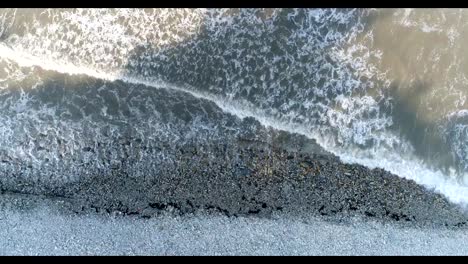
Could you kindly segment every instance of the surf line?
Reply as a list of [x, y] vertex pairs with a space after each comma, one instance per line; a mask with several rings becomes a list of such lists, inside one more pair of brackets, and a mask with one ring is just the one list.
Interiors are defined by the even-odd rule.
[[[58, 63], [54, 61], [48, 60], [27, 54], [26, 52], [18, 51], [0, 42], [0, 58], [11, 60], [16, 63], [21, 67], [39, 67], [44, 70], [57, 72], [62, 74], [71, 75], [83, 75], [102, 80], [111, 82], [120, 81], [136, 85], [142, 85], [158, 89], [162, 89], [173, 90], [189, 94], [194, 97], [212, 102], [225, 112], [231, 114], [240, 118], [251, 117], [259, 121], [263, 126], [303, 135], [311, 139], [318, 140], [311, 136], [310, 130], [298, 128], [302, 124], [293, 124], [290, 122], [284, 122], [275, 118], [270, 117], [266, 111], [258, 109], [253, 105], [245, 101], [234, 102], [224, 97], [198, 91], [194, 88], [188, 85], [184, 87], [178, 86], [159, 80], [146, 80], [141, 77], [131, 76], [121, 73], [108, 73], [85, 67], [77, 66], [73, 64], [63, 63]], [[295, 130], [290, 128], [295, 126]]]
[[[327, 143], [327, 139], [322, 137], [318, 132], [311, 127], [309, 128], [303, 124], [294, 123], [274, 116], [244, 100], [235, 102], [221, 96], [201, 92], [188, 85], [184, 87], [178, 86], [159, 80], [147, 80], [134, 76], [129, 76], [124, 73], [108, 73], [85, 67], [82, 67], [67, 63], [61, 63], [31, 55], [25, 52], [17, 50], [9, 46], [4, 43], [0, 43], [0, 58], [11, 60], [16, 63], [21, 67], [39, 67], [45, 70], [52, 71], [68, 75], [83, 75], [102, 80], [111, 82], [120, 81], [136, 85], [142, 85], [158, 89], [164, 89], [177, 91], [189, 94], [193, 97], [209, 101], [213, 103], [226, 113], [231, 114], [240, 118], [250, 117], [256, 120], [265, 127], [270, 127], [274, 129], [281, 130], [306, 136], [307, 138], [315, 140], [318, 145], [333, 154], [339, 157], [344, 163], [358, 163], [371, 168], [381, 167], [403, 178], [413, 180], [417, 183], [433, 191], [440, 193], [453, 202], [464, 206], [468, 206], [468, 187], [458, 185], [454, 182], [443, 178], [443, 176], [424, 168], [421, 164], [414, 164], [431, 174], [430, 179], [421, 178], [385, 162], [383, 164], [375, 164], [375, 161], [370, 161], [365, 158], [356, 158], [351, 156], [343, 150], [334, 147]], [[434, 183], [434, 178], [440, 178]]]

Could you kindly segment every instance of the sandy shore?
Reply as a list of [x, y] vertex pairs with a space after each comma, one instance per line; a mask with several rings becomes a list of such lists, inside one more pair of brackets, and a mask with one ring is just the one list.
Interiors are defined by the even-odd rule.
[[[133, 156], [107, 162], [111, 165], [102, 171], [83, 166], [78, 180], [61, 183], [46, 177], [26, 178], [22, 164], [0, 178], [0, 254], [41, 255], [115, 254], [224, 255], [232, 254], [289, 255], [339, 255], [468, 254], [468, 217], [465, 210], [451, 203], [443, 196], [426, 189], [413, 181], [401, 178], [382, 169], [371, 169], [355, 164], [345, 164], [338, 158], [319, 149], [305, 151], [289, 148], [293, 145], [318, 147], [305, 138], [294, 135], [284, 142], [281, 131], [268, 143], [240, 139], [178, 145], [169, 147], [163, 144], [153, 149], [143, 149], [149, 154], [136, 163]], [[171, 159], [155, 160], [153, 156], [162, 151]], [[126, 140], [115, 148], [132, 147]], [[49, 169], [35, 173], [53, 173]], [[4, 162], [4, 168], [13, 165]]]
[[0, 255], [234, 255], [468, 255], [468, 229], [464, 228], [428, 227], [406, 226], [396, 223], [383, 223], [366, 218], [354, 217], [343, 219], [311, 216], [301, 219], [282, 214], [276, 214], [266, 218], [254, 216], [240, 217], [229, 217], [218, 214], [202, 214], [178, 216], [167, 212], [150, 219], [143, 219], [137, 216], [113, 216], [98, 214], [79, 215], [67, 213], [62, 200], [32, 199], [19, 196], [3, 195], [0, 214]]

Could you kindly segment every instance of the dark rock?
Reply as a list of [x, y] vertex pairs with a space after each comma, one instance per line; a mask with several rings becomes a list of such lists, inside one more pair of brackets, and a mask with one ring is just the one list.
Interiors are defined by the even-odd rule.
[[[203, 210], [216, 211], [230, 216], [254, 214], [259, 217], [265, 217], [278, 210], [293, 215], [315, 214], [326, 216], [338, 216], [361, 215], [378, 219], [402, 222], [454, 226], [464, 226], [468, 218], [459, 208], [440, 195], [429, 191], [409, 180], [404, 179], [383, 170], [371, 170], [361, 165], [341, 163], [337, 157], [331, 155], [290, 151], [280, 145], [272, 145], [254, 140], [230, 140], [201, 142], [195, 141], [174, 145], [162, 141], [138, 150], [137, 154], [127, 153], [124, 159], [106, 154], [104, 162], [102, 158], [91, 161], [102, 165], [77, 167], [74, 175], [79, 175], [79, 180], [62, 183], [58, 181], [45, 184], [30, 181], [32, 173], [38, 173], [42, 170], [29, 170], [31, 174], [25, 172], [26, 165], [18, 170], [7, 171], [9, 164], [2, 166], [2, 173], [11, 175], [0, 182], [3, 189], [13, 192], [65, 197], [76, 204], [76, 212], [122, 212], [126, 215], [137, 215], [149, 217], [164, 209], [183, 214]], [[95, 153], [106, 153], [108, 146], [103, 144]], [[90, 152], [91, 147], [84, 147], [81, 151]], [[58, 175], [63, 172], [56, 170]]]

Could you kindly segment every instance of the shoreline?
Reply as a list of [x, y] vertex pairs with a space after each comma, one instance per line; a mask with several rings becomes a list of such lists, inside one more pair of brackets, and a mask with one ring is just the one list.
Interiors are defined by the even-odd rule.
[[440, 194], [430, 191], [410, 180], [401, 178], [382, 169], [372, 169], [356, 164], [345, 164], [337, 157], [322, 151], [315, 145], [315, 152], [288, 149], [284, 146], [304, 145], [303, 138], [297, 136], [284, 140], [280, 134], [269, 145], [258, 141], [239, 140], [198, 144], [188, 144], [171, 149], [165, 149], [165, 153], [172, 154], [173, 159], [165, 163], [155, 163], [149, 159], [135, 167], [131, 160], [122, 160], [119, 166], [112, 169], [105, 173], [93, 175], [65, 185], [57, 186], [39, 183], [34, 185], [21, 184], [21, 179], [0, 186], [3, 194], [11, 193], [40, 195], [65, 200], [70, 211], [78, 214], [97, 213], [135, 215], [145, 218], [157, 217], [162, 211], [171, 210], [180, 215], [191, 214], [199, 212], [219, 212], [227, 216], [255, 216], [265, 219], [278, 212], [297, 217], [307, 215], [343, 218], [361, 216], [383, 221], [400, 222], [421, 226], [467, 227], [468, 213], [457, 205], [451, 203]]
[[[67, 89], [68, 77], [64, 76], [33, 90], [31, 96], [38, 99], [37, 107], [47, 102], [49, 92], [56, 92], [54, 87], [61, 87], [64, 97], [87, 99], [90, 103], [89, 107], [91, 122], [79, 115], [66, 118], [56, 132], [41, 132], [55, 125], [27, 115], [13, 121], [28, 127], [24, 132], [12, 137], [6, 148], [0, 150], [0, 193], [34, 194], [70, 200], [70, 210], [80, 214], [101, 212], [150, 217], [158, 215], [161, 210], [172, 208], [183, 215], [205, 210], [221, 212], [228, 216], [254, 215], [265, 218], [276, 212], [297, 216], [312, 214], [319, 216], [366, 216], [371, 218], [422, 225], [433, 225], [461, 227], [468, 224], [468, 214], [440, 194], [430, 191], [413, 181], [399, 177], [383, 169], [370, 169], [362, 165], [343, 163], [339, 158], [323, 149], [314, 140], [302, 135], [267, 127], [253, 117], [242, 118], [225, 112], [213, 102], [187, 95], [178, 91], [155, 89], [141, 85], [131, 91], [134, 102], [126, 100], [121, 109], [138, 109], [142, 100], [152, 98], [155, 111], [138, 111], [138, 115], [127, 110], [124, 116], [114, 114], [111, 119], [100, 110], [103, 102], [112, 105], [112, 97], [97, 93], [92, 96], [87, 91], [99, 91], [100, 87], [107, 87], [104, 92], [117, 91], [128, 95], [128, 86], [84, 76], [70, 82], [79, 86], [81, 90]], [[72, 112], [58, 100], [51, 103]], [[34, 114], [36, 109], [29, 108]], [[201, 121], [196, 116], [204, 117]], [[49, 121], [56, 117], [51, 115]]]

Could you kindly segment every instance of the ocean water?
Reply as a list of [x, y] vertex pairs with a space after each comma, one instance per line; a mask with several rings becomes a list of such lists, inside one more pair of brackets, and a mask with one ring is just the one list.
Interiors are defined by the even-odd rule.
[[[189, 141], [210, 141], [254, 132], [260, 139], [268, 127], [301, 134], [317, 141], [324, 149], [337, 155], [344, 161], [382, 168], [443, 194], [454, 203], [468, 205], [468, 58], [467, 54], [468, 18], [466, 9], [108, 9], [0, 9], [0, 182], [9, 182], [8, 173], [22, 171], [23, 181], [31, 183], [62, 184], [79, 179], [94, 171], [104, 171], [118, 158], [124, 154], [142, 162], [146, 159], [170, 159], [163, 150], [145, 153], [144, 147], [156, 142], [166, 142], [169, 147]], [[113, 148], [114, 144], [130, 136], [142, 148], [127, 150]]]

